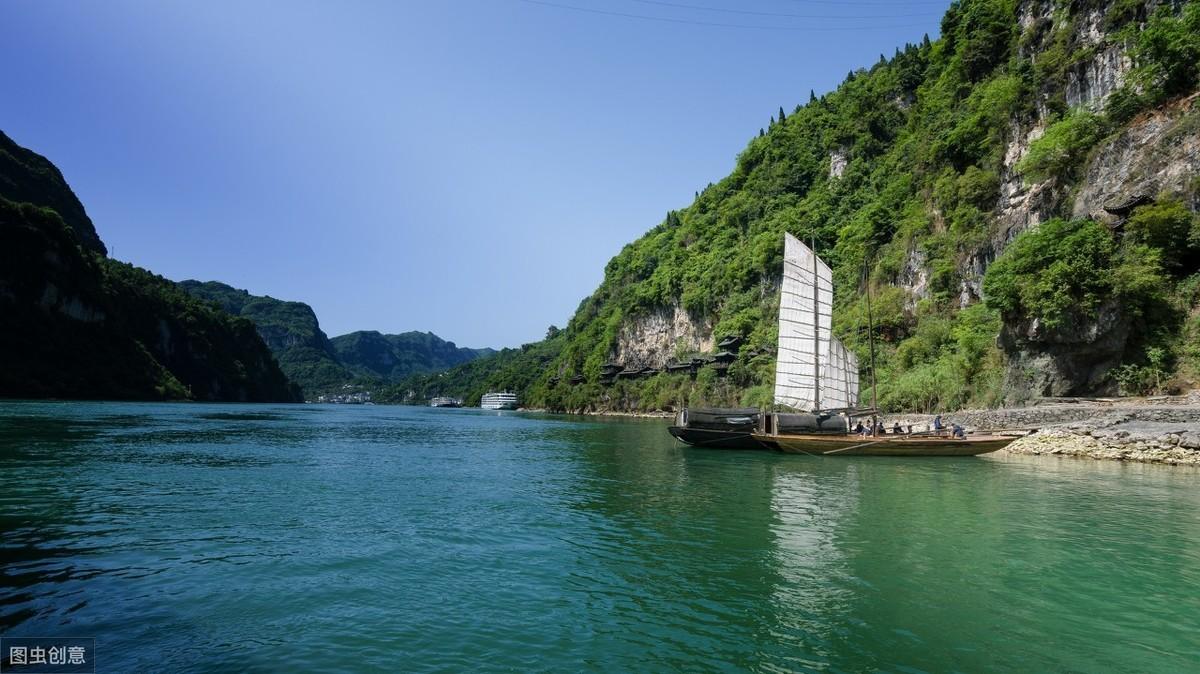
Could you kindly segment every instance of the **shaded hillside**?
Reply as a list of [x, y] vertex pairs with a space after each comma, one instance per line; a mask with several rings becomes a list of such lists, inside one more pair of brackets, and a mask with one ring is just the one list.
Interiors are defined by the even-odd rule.
[[[33, 398], [184, 399], [223, 401], [290, 401], [298, 399], [298, 389], [288, 381], [250, 321], [234, 317], [181, 291], [175, 284], [145, 270], [104, 257], [103, 248], [83, 210], [54, 167], [33, 153], [9, 147], [0, 163], [0, 315], [4, 315], [4, 329], [0, 331], [0, 396]], [[68, 221], [56, 209], [66, 210]]]
[[217, 303], [225, 312], [251, 320], [257, 328], [259, 334], [274, 354], [285, 374], [302, 388], [306, 396], [312, 399], [317, 393], [335, 388], [354, 378], [339, 361], [333, 345], [321, 329], [317, 318], [311, 307], [304, 303], [279, 300], [269, 297], [252, 295], [248, 292], [216, 281], [202, 282], [188, 279], [178, 285], [197, 298]]
[[376, 331], [359, 331], [332, 338], [332, 345], [339, 361], [352, 373], [362, 377], [382, 379], [393, 382], [415, 374], [439, 371], [494, 353], [492, 349], [475, 349], [460, 347], [431, 333], [414, 331], [397, 334], [383, 334]]
[[[1194, 217], [1200, 200], [1200, 110], [1195, 95], [1200, 59], [1200, 3], [1117, 0], [959, 0], [943, 16], [940, 39], [902, 46], [870, 67], [852, 72], [836, 90], [773, 115], [738, 157], [731, 174], [697, 193], [694, 203], [674, 212], [607, 263], [604, 281], [572, 317], [555, 363], [522, 393], [531, 404], [558, 409], [652, 409], [676, 402], [770, 404], [783, 232], [811, 241], [835, 271], [835, 333], [869, 363], [866, 296], [873, 296], [880, 404], [887, 409], [941, 409], [1042, 396], [1146, 392], [1192, 386], [1200, 372], [1199, 237]], [[741, 335], [747, 340], [725, 377], [706, 366], [696, 376], [663, 374], [607, 385], [600, 379], [602, 363], [659, 369], [677, 358], [714, 353], [717, 335]]]
[[46, 158], [16, 144], [4, 133], [0, 131], [0, 196], [16, 203], [31, 203], [50, 208], [56, 212], [82, 245], [89, 250], [104, 256], [107, 252], [83, 206], [68, 186], [60, 171]]

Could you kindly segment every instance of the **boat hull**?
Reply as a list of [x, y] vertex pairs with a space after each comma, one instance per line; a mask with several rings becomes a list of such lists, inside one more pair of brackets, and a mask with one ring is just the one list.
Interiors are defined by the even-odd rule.
[[960, 439], [947, 436], [895, 436], [863, 437], [855, 434], [837, 435], [780, 435], [755, 433], [754, 437], [759, 443], [773, 442], [775, 447], [786, 453], [841, 456], [973, 456], [1000, 450], [1017, 439], [1014, 437], [986, 435]]
[[686, 427], [687, 426], [671, 426], [667, 429], [672, 436], [690, 446], [717, 449], [756, 450], [768, 449], [766, 445], [755, 439], [750, 431], [728, 431]]

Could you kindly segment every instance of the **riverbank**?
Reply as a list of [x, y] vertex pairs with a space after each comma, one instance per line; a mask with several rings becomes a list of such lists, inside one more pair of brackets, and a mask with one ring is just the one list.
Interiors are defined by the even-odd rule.
[[[1035, 431], [1013, 443], [1003, 451], [1016, 454], [1047, 455], [1179, 465], [1200, 465], [1200, 398], [1193, 395], [1168, 398], [1100, 400], [1069, 402], [1051, 402], [1028, 407], [962, 411], [942, 415], [946, 423], [957, 423], [971, 430], [1011, 429]], [[920, 427], [932, 422], [932, 415], [885, 416], [888, 427], [896, 421]]]

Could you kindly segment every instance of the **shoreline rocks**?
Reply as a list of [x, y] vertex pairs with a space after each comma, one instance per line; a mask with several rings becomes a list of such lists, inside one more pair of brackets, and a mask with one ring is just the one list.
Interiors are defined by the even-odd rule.
[[[958, 423], [970, 430], [1008, 430], [1037, 429], [1033, 433], [1018, 440], [1003, 451], [1015, 454], [1050, 455], [1177, 465], [1200, 465], [1200, 404], [1194, 398], [1132, 401], [1057, 403], [1030, 407], [989, 410], [968, 410], [942, 415], [946, 424]], [[932, 415], [884, 416], [887, 427], [896, 421], [919, 428], [931, 423]]]

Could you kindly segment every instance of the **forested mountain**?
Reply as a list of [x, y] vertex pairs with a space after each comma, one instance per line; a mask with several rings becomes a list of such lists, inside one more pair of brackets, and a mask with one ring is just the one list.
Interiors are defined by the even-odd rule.
[[411, 375], [439, 371], [494, 353], [491, 348], [477, 349], [459, 347], [431, 333], [414, 331], [397, 334], [383, 334], [376, 331], [358, 331], [332, 338], [332, 346], [339, 361], [353, 374], [364, 377], [395, 381]]
[[14, 203], [30, 203], [54, 210], [84, 248], [105, 256], [107, 252], [83, 206], [68, 186], [60, 171], [46, 158], [13, 142], [6, 134], [0, 131], [0, 196]]
[[483, 348], [479, 357], [444, 371], [415, 374], [382, 388], [376, 396], [377, 401], [413, 404], [424, 404], [433, 397], [444, 396], [460, 398], [466, 406], [477, 406], [483, 394], [492, 391], [527, 391], [543, 376], [561, 350], [564, 335], [556, 328], [551, 327], [545, 340], [499, 351]]
[[320, 327], [317, 317], [310, 306], [301, 302], [285, 301], [265, 296], [258, 296], [216, 281], [205, 282], [186, 280], [178, 285], [195, 297], [215, 303], [228, 313], [248, 319], [254, 323], [260, 336], [273, 353], [285, 374], [294, 382], [301, 386], [306, 396], [312, 398], [318, 393], [336, 388], [352, 380], [353, 376], [339, 360], [332, 344]]
[[[568, 410], [665, 408], [677, 402], [769, 404], [773, 373], [783, 232], [811, 241], [835, 272], [835, 333], [868, 364], [867, 296], [873, 299], [880, 406], [889, 409], [943, 409], [1044, 396], [1148, 392], [1192, 387], [1200, 370], [1200, 233], [1195, 214], [1200, 203], [1200, 110], [1196, 93], [1200, 64], [1200, 0], [958, 0], [942, 19], [940, 39], [902, 46], [874, 65], [851, 72], [837, 90], [776, 112], [739, 155], [731, 174], [698, 192], [693, 203], [674, 212], [607, 263], [604, 282], [581, 306], [559, 339], [529, 348], [556, 351], [552, 364], [521, 392], [528, 405]], [[676, 358], [711, 355], [724, 334], [747, 340], [723, 378], [710, 366], [691, 376], [662, 374], [602, 384], [601, 365], [612, 361], [627, 369], [659, 368]], [[498, 379], [502, 364], [494, 359], [473, 364], [473, 378], [489, 365]]]
[[0, 314], [5, 318], [0, 333], [0, 397], [139, 399], [183, 399], [237, 401], [297, 401], [299, 390], [287, 380], [250, 321], [234, 317], [188, 295], [171, 282], [145, 270], [105, 257], [105, 250], [82, 206], [53, 164], [0, 136]]

